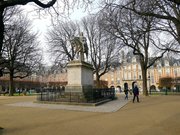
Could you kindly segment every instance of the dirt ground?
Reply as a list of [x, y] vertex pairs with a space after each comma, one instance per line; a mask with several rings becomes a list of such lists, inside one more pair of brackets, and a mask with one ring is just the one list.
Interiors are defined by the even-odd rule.
[[35, 97], [6, 97], [0, 96], [0, 127], [3, 127], [4, 129], [0, 131], [0, 135], [180, 135], [180, 96], [157, 96], [141, 97], [141, 103], [134, 103], [130, 102], [125, 106], [116, 112], [110, 113], [100, 113], [75, 111], [59, 110], [54, 110], [42, 108], [36, 108], [14, 107], [5, 105], [5, 104], [26, 101], [30, 101], [35, 100]]

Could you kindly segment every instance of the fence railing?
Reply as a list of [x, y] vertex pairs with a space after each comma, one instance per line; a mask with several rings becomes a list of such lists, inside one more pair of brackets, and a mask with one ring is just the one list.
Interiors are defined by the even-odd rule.
[[37, 96], [37, 100], [40, 101], [60, 102], [70, 102], [87, 103], [94, 103], [102, 101], [108, 99], [112, 99], [112, 101], [115, 97], [115, 89], [113, 88], [107, 88], [105, 89], [93, 89], [90, 91], [83, 93], [75, 93], [71, 92], [65, 93], [65, 91], [61, 89], [42, 89], [38, 95]]
[[180, 90], [173, 90], [163, 89], [165, 90], [155, 91], [149, 91], [149, 95], [180, 95]]

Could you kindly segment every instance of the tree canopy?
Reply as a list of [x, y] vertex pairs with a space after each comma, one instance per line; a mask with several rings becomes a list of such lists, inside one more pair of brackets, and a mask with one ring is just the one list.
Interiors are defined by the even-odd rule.
[[57, 0], [50, 0], [49, 2], [45, 3], [44, 3], [39, 0], [1, 0], [0, 3], [0, 61], [4, 60], [2, 58], [2, 49], [3, 45], [4, 33], [4, 12], [6, 8], [15, 6], [16, 5], [26, 5], [28, 3], [33, 2], [37, 5], [43, 8], [48, 8], [53, 6]]

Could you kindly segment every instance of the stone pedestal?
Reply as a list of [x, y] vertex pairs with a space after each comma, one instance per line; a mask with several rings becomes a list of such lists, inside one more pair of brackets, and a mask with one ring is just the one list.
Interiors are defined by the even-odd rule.
[[93, 77], [93, 66], [91, 64], [81, 61], [75, 60], [77, 61], [72, 61], [68, 63], [67, 67], [68, 83], [65, 89], [65, 94], [69, 95], [70, 94], [75, 96], [77, 95], [81, 95], [81, 98], [84, 98], [84, 94], [85, 95], [91, 91], [92, 91], [94, 82]]

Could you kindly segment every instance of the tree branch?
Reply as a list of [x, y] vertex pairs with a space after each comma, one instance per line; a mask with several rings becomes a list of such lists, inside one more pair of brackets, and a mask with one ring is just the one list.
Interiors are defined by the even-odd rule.
[[0, 6], [2, 6], [2, 8], [5, 8], [10, 6], [21, 5], [25, 5], [30, 2], [33, 2], [39, 6], [43, 8], [48, 8], [54, 5], [55, 4], [57, 0], [52, 0], [45, 4], [38, 0], [5, 0], [7, 1], [0, 2], [1, 5]]

